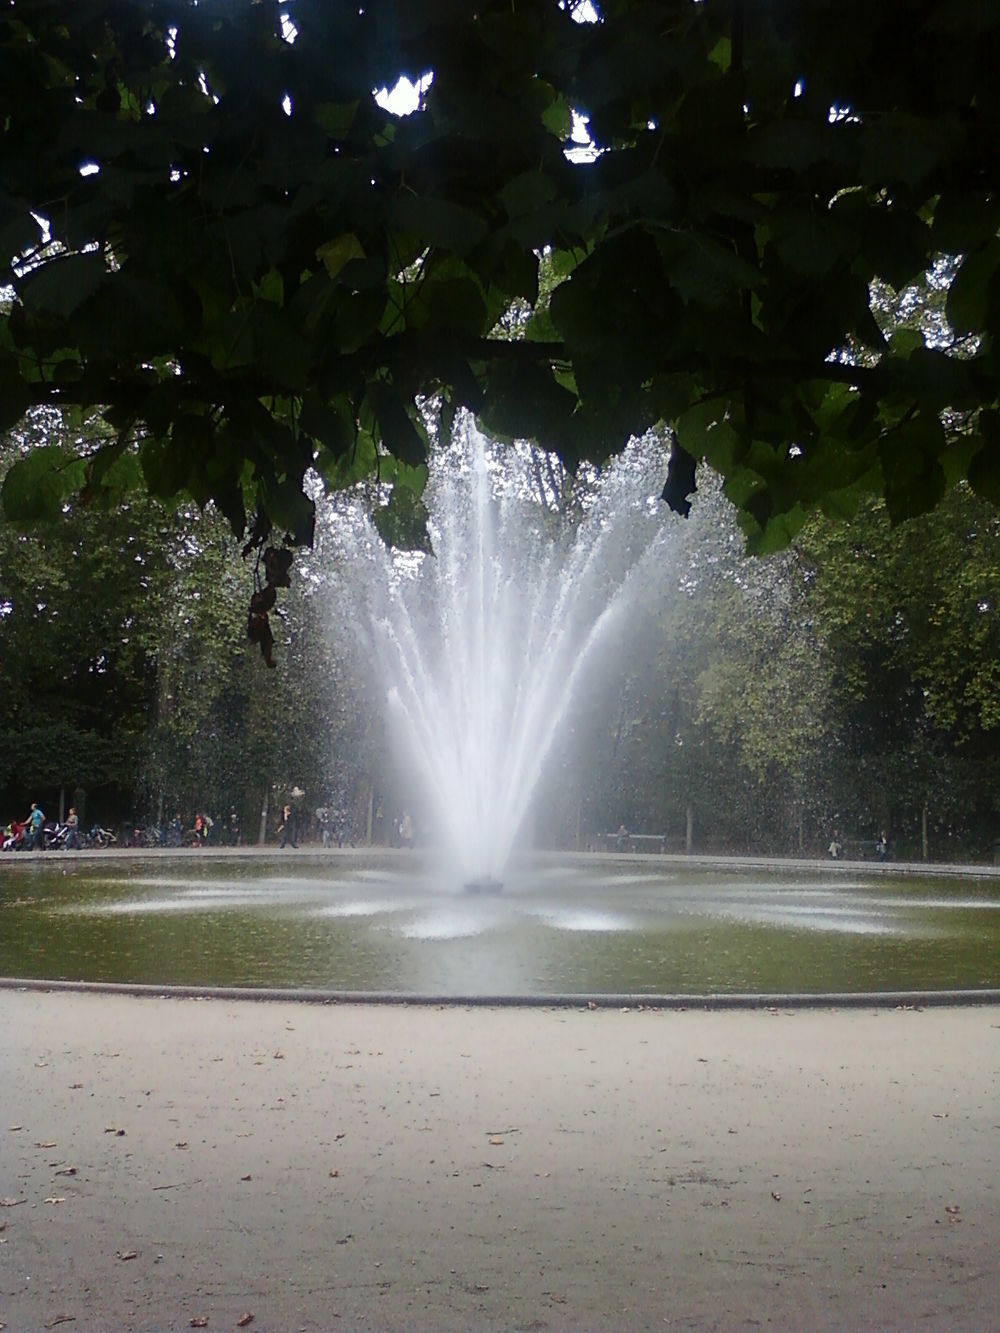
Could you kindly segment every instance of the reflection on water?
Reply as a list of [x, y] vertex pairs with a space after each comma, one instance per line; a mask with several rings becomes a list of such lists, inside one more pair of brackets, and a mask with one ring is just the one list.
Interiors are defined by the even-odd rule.
[[0, 860], [0, 974], [29, 978], [293, 987], [447, 995], [798, 992], [979, 988], [1000, 986], [1000, 881], [970, 882], [928, 877], [839, 879], [827, 873], [768, 874], [656, 865], [624, 868], [597, 858], [529, 863], [513, 873], [500, 895], [466, 896], [415, 860], [355, 856], [297, 857], [295, 867], [271, 857], [194, 862], [184, 857], [116, 862], [113, 852], [100, 862], [58, 863], [26, 856]]

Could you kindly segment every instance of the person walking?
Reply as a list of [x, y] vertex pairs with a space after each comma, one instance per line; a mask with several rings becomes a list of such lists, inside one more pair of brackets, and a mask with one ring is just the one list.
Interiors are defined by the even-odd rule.
[[70, 807], [66, 822], [66, 834], [65, 845], [67, 849], [78, 849], [80, 845], [79, 838], [79, 821], [75, 808]]
[[30, 840], [29, 849], [44, 849], [44, 814], [37, 804], [32, 802], [27, 822]]
[[295, 813], [292, 805], [286, 803], [283, 808], [282, 815], [282, 823], [280, 827], [281, 839], [278, 849], [282, 849], [289, 845], [297, 849], [295, 819]]

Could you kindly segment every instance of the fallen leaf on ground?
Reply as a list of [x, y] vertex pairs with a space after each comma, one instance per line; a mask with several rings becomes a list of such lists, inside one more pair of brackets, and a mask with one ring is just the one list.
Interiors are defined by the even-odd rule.
[[75, 1322], [76, 1317], [69, 1314], [59, 1314], [45, 1326], [48, 1330], [62, 1324], [70, 1322]]
[[504, 1138], [497, 1136], [490, 1136], [488, 1139], [488, 1143], [492, 1146], [502, 1146], [505, 1142]]
[[252, 1180], [252, 1175], [248, 1173], [240, 1178], [242, 1182], [248, 1182]]
[[595, 1011], [597, 1008], [597, 1004], [591, 1000], [588, 1004], [588, 1010]]
[[23, 1126], [20, 1124], [9, 1125], [9, 1132], [17, 1132], [22, 1130]]
[[137, 1252], [133, 1250], [128, 1250], [122, 1251], [120, 1250], [115, 1253], [119, 1259], [123, 1261], [134, 1260], [137, 1256]]
[[781, 1194], [775, 1191], [771, 1191], [771, 1196], [773, 1200], [777, 1201], [781, 1201]]
[[335, 1134], [335, 1140], [338, 1141], [344, 1139], [346, 1136], [346, 1132], [342, 1131]]
[[0, 1207], [12, 1207], [25, 1203], [25, 1198], [3, 1197], [0, 1200]]
[[279, 1050], [274, 1052], [273, 1059], [278, 1060], [282, 1060], [285, 1058], [283, 1053]]
[[236, 1321], [237, 1327], [246, 1327], [254, 1321], [254, 1315], [250, 1311], [244, 1314]]
[[336, 1241], [337, 1245], [342, 1245], [346, 1244], [353, 1239], [352, 1233], [348, 1233]]
[[189, 1322], [189, 1327], [196, 1328], [203, 1328], [208, 1326], [209, 1318], [208, 1316], [193, 1316]]
[[61, 1168], [55, 1171], [55, 1175], [71, 1177], [77, 1175], [77, 1169], [74, 1165], [69, 1167]]
[[334, 1168], [329, 1171], [329, 1178], [334, 1179], [339, 1178], [339, 1169]]
[[45, 1204], [61, 1204], [66, 1201], [65, 1196], [49, 1196], [44, 1199]]
[[187, 1141], [179, 1141], [175, 1143], [175, 1147], [179, 1149], [185, 1149], [189, 1146]]
[[45, 1149], [50, 1149], [58, 1146], [56, 1141], [36, 1141], [34, 1145], [36, 1148]]
[[82, 1089], [83, 1083], [77, 1082], [70, 1085], [69, 1084], [70, 1090], [77, 1090]]

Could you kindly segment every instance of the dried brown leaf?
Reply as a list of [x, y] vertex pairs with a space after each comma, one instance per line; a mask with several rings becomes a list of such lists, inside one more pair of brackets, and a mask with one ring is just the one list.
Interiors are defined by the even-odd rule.
[[137, 1252], [133, 1250], [120, 1250], [115, 1252], [119, 1259], [123, 1261], [128, 1261], [137, 1258]]
[[34, 1147], [42, 1149], [50, 1149], [58, 1146], [56, 1141], [35, 1141]]
[[208, 1326], [209, 1318], [206, 1314], [199, 1316], [193, 1316], [189, 1322], [189, 1327], [196, 1328], [203, 1328]]
[[254, 1313], [248, 1312], [240, 1316], [240, 1317], [236, 1322], [237, 1327], [246, 1327], [254, 1321]]
[[65, 1196], [48, 1196], [43, 1201], [47, 1204], [51, 1204], [55, 1205], [64, 1203], [66, 1201]]

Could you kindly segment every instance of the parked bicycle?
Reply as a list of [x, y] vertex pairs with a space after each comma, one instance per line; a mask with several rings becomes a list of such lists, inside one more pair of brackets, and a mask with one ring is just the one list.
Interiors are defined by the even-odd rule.
[[118, 838], [112, 831], [95, 824], [91, 829], [87, 841], [88, 848], [109, 848], [118, 845]]

